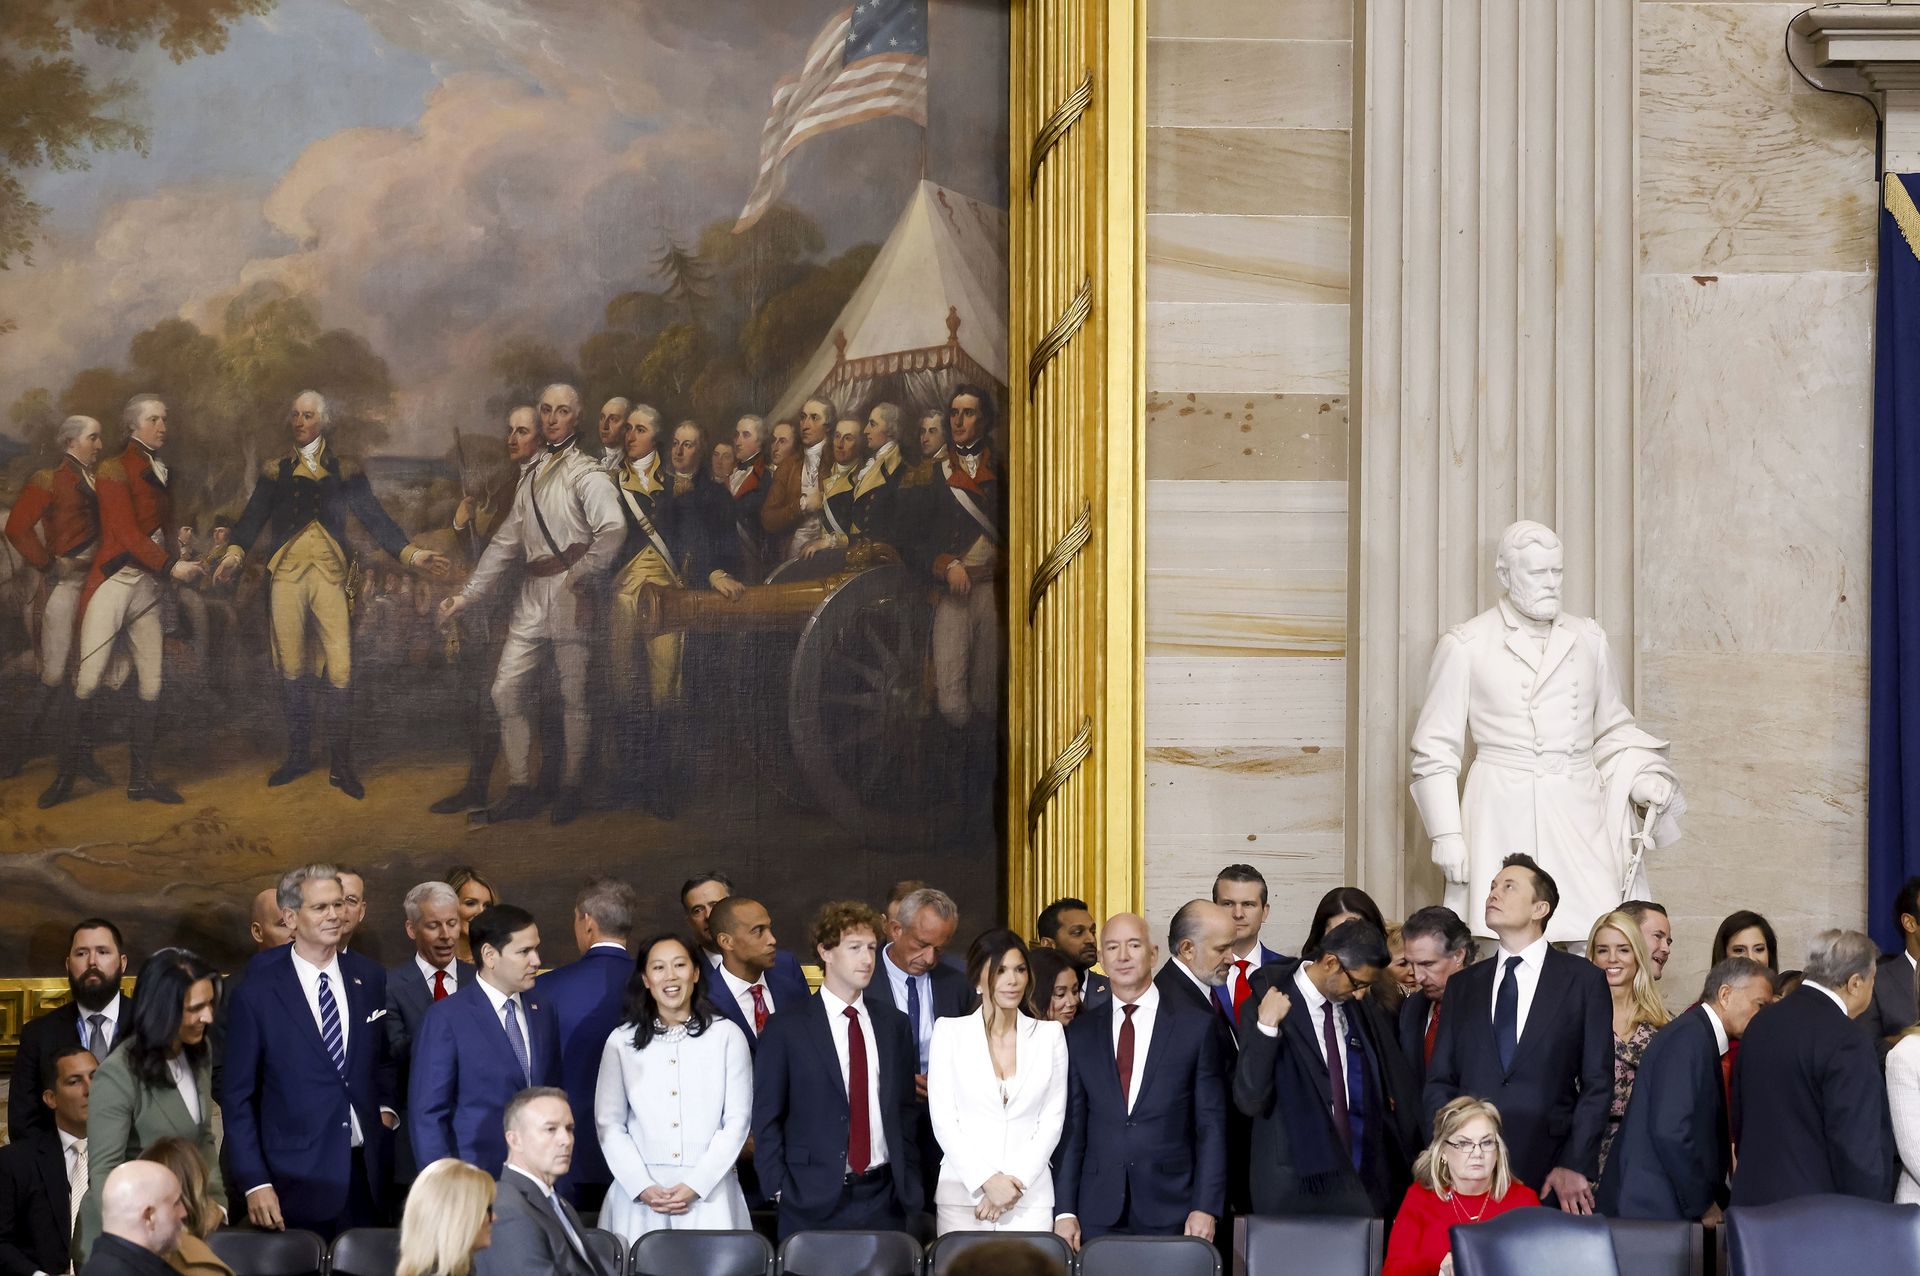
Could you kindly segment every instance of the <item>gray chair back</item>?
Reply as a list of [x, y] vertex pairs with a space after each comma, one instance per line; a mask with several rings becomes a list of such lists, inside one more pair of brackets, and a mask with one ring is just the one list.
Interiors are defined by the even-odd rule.
[[1607, 1276], [1622, 1276], [1607, 1220], [1596, 1216], [1576, 1216], [1543, 1207], [1528, 1207], [1511, 1211], [1478, 1223], [1457, 1225], [1449, 1231], [1455, 1276]]
[[1352, 1217], [1243, 1217], [1236, 1218], [1232, 1259], [1234, 1276], [1267, 1276], [1274, 1273], [1311, 1273], [1315, 1276], [1373, 1276], [1383, 1264], [1384, 1229], [1382, 1220]]
[[1608, 1219], [1615, 1255], [1621, 1271], [1636, 1276], [1704, 1276], [1704, 1230], [1699, 1223], [1678, 1221]]
[[967, 1232], [956, 1231], [937, 1238], [927, 1251], [927, 1276], [943, 1276], [960, 1254], [987, 1244], [1025, 1244], [1038, 1250], [1049, 1259], [1053, 1269], [1061, 1276], [1072, 1276], [1074, 1255], [1072, 1249], [1063, 1238], [1051, 1232], [990, 1231]]
[[1210, 1243], [1191, 1237], [1127, 1236], [1104, 1236], [1086, 1243], [1080, 1252], [1079, 1276], [1221, 1276], [1222, 1266], [1219, 1254]]
[[584, 1238], [587, 1245], [602, 1261], [611, 1276], [627, 1276], [628, 1268], [627, 1246], [623, 1238], [616, 1234], [599, 1228], [587, 1228]]
[[1723, 1237], [1730, 1236], [1730, 1269], [1733, 1276], [1778, 1276], [1785, 1273], [1827, 1272], [1836, 1273], [1920, 1272], [1920, 1206], [1874, 1202], [1843, 1195], [1816, 1195], [1759, 1207], [1747, 1206], [1729, 1208]]
[[398, 1261], [400, 1240], [398, 1230], [390, 1228], [355, 1228], [342, 1233], [334, 1240], [329, 1258], [331, 1276], [393, 1276]]
[[214, 1231], [207, 1242], [219, 1258], [236, 1272], [252, 1276], [317, 1276], [325, 1270], [327, 1248], [323, 1239], [315, 1233], [299, 1230], [277, 1231], [258, 1231], [247, 1228], [225, 1228]]
[[755, 1230], [735, 1231], [656, 1231], [641, 1236], [631, 1248], [629, 1269], [630, 1276], [774, 1276], [775, 1256], [773, 1244]]
[[917, 1239], [903, 1232], [879, 1231], [802, 1231], [789, 1236], [779, 1248], [779, 1265], [783, 1276], [921, 1276], [922, 1251]]

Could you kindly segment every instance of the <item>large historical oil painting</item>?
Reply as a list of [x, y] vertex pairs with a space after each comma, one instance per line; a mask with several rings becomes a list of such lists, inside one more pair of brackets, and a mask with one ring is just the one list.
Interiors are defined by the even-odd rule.
[[796, 948], [808, 909], [831, 896], [879, 897], [896, 878], [935, 881], [982, 921], [997, 911], [1004, 839], [1001, 790], [1007, 362], [1007, 10], [989, 0], [11, 0], [0, 15], [0, 438], [8, 511], [0, 615], [0, 973], [41, 970], [65, 937], [53, 919], [100, 911], [127, 925], [135, 949], [185, 941], [230, 964], [247, 954], [246, 902], [290, 862], [338, 858], [367, 871], [371, 914], [357, 945], [399, 955], [399, 893], [465, 863], [550, 924], [559, 960], [572, 891], [596, 870], [627, 875], [668, 925], [682, 876], [715, 865], [752, 884]]

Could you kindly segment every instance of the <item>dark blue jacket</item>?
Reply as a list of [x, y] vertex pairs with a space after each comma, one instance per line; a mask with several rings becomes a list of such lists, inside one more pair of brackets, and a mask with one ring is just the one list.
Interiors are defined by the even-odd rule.
[[1604, 974], [1590, 961], [1548, 948], [1530, 1008], [1508, 1070], [1501, 1067], [1492, 1022], [1495, 975], [1502, 959], [1496, 945], [1493, 956], [1457, 973], [1449, 980], [1433, 1058], [1425, 1080], [1423, 1129], [1431, 1131], [1434, 1114], [1451, 1099], [1465, 1093], [1491, 1102], [1499, 1109], [1514, 1178], [1537, 1190], [1553, 1168], [1570, 1168], [1593, 1180], [1598, 1176], [1598, 1151], [1613, 1093], [1612, 1004]]
[[[774, 966], [766, 975], [764, 980], [772, 997], [775, 1015], [782, 1009], [798, 1006], [813, 995], [796, 955], [783, 949], [777, 952]], [[707, 995], [716, 1010], [733, 1021], [745, 1034], [751, 1050], [757, 1054], [761, 1040], [755, 1033], [751, 1021], [730, 994], [718, 967], [709, 959], [707, 974]]]
[[[488, 996], [477, 978], [430, 1008], [415, 1039], [406, 1116], [417, 1162], [423, 1167], [450, 1155], [498, 1176], [507, 1156], [503, 1126], [504, 1109], [516, 1093], [529, 1086]], [[562, 1082], [560, 1040], [555, 1017], [536, 991], [520, 994], [533, 1073], [531, 1085], [559, 1087]], [[576, 1130], [592, 1120], [590, 1111], [583, 1121], [576, 1113]]]
[[321, 1228], [346, 1214], [351, 1170], [349, 1106], [361, 1125], [367, 1174], [378, 1206], [390, 1177], [390, 1139], [379, 1109], [399, 1107], [396, 1079], [382, 1023], [386, 1005], [386, 972], [359, 953], [342, 952], [337, 956], [344, 990], [334, 990], [346, 1028], [346, 1077], [335, 1068], [293, 966], [292, 944], [256, 954], [230, 1001], [220, 1102], [227, 1148], [239, 1193], [267, 1183], [274, 1187], [289, 1228]]
[[263, 529], [271, 528], [270, 555], [308, 525], [317, 520], [343, 551], [348, 551], [347, 522], [351, 515], [381, 548], [397, 559], [409, 543], [405, 533], [386, 512], [372, 490], [364, 471], [342, 459], [328, 443], [320, 459], [324, 476], [319, 482], [296, 470], [297, 452], [263, 464], [248, 503], [230, 534], [230, 543], [249, 550]]
[[[785, 1232], [788, 1219], [807, 1228], [832, 1228], [843, 1185], [849, 1136], [849, 1104], [824, 1003], [818, 995], [779, 1011], [769, 1020], [755, 1060], [754, 1161], [763, 1192], [779, 1198]], [[895, 1197], [903, 1213], [924, 1209], [916, 1143], [912, 1137], [918, 1108], [914, 1080], [916, 1051], [905, 1016], [868, 1002], [868, 1014], [875, 1032], [882, 1131], [872, 1131], [873, 1138], [884, 1137]]]
[[1126, 1219], [1132, 1232], [1179, 1235], [1190, 1212], [1199, 1210], [1220, 1218], [1226, 1203], [1227, 1175], [1226, 1134], [1227, 1086], [1217, 1038], [1208, 1015], [1182, 1007], [1163, 995], [1159, 1000], [1132, 1111], [1128, 1111], [1120, 1089], [1113, 1042], [1113, 1017], [1120, 1012], [1116, 998], [1083, 1010], [1068, 1027], [1069, 1079], [1067, 1111], [1055, 1178], [1055, 1214], [1075, 1214], [1094, 1235]]
[[605, 1042], [621, 1022], [625, 994], [636, 960], [624, 948], [594, 947], [575, 962], [549, 971], [537, 979], [535, 991], [555, 1017], [559, 1034], [563, 1081], [575, 1120], [575, 1144], [569, 1178], [576, 1184], [607, 1184], [613, 1180], [599, 1146], [593, 1118], [595, 1090]]
[[1633, 1089], [1597, 1191], [1598, 1209], [1608, 1216], [1643, 1219], [1695, 1221], [1715, 1204], [1727, 1204], [1729, 1132], [1718, 1042], [1706, 1008], [1694, 1007], [1658, 1031], [1648, 1045], [1635, 1076]]

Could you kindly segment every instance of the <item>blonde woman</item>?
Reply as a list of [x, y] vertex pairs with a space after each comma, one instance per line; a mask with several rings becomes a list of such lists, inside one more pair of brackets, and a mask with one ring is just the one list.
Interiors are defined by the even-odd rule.
[[455, 892], [458, 904], [460, 930], [457, 947], [457, 959], [470, 964], [473, 960], [468, 933], [469, 923], [474, 916], [500, 902], [497, 892], [470, 866], [460, 865], [450, 869], [445, 880]]
[[168, 1266], [183, 1276], [234, 1276], [233, 1270], [213, 1252], [206, 1239], [223, 1220], [223, 1207], [209, 1195], [209, 1171], [193, 1140], [179, 1136], [170, 1136], [157, 1141], [145, 1149], [139, 1159], [164, 1165], [180, 1183], [182, 1205], [185, 1216], [173, 1251], [165, 1256]]
[[1477, 1223], [1514, 1209], [1540, 1205], [1536, 1192], [1512, 1178], [1498, 1110], [1486, 1101], [1462, 1095], [1449, 1102], [1436, 1115], [1433, 1141], [1414, 1163], [1414, 1179], [1394, 1220], [1382, 1276], [1453, 1276], [1449, 1231], [1455, 1226]]
[[1641, 931], [1631, 915], [1615, 910], [1598, 918], [1589, 934], [1587, 958], [1605, 973], [1611, 997], [1614, 1056], [1613, 1092], [1599, 1154], [1599, 1170], [1604, 1173], [1610, 1151], [1623, 1119], [1641, 1060], [1656, 1031], [1672, 1019], [1657, 994], [1653, 970]]
[[400, 1229], [400, 1244], [395, 1276], [473, 1276], [475, 1252], [490, 1246], [496, 1183], [483, 1170], [450, 1157], [431, 1162], [419, 1175], [408, 1194]]

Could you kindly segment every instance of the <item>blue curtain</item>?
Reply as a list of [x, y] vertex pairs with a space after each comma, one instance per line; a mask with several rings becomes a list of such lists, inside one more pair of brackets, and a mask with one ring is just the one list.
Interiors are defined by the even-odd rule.
[[1920, 191], [1920, 175], [1888, 175], [1885, 179], [1880, 220], [1873, 462], [1868, 886], [1870, 931], [1885, 951], [1900, 951], [1903, 942], [1890, 912], [1901, 883], [1920, 872], [1920, 215], [1913, 192]]

